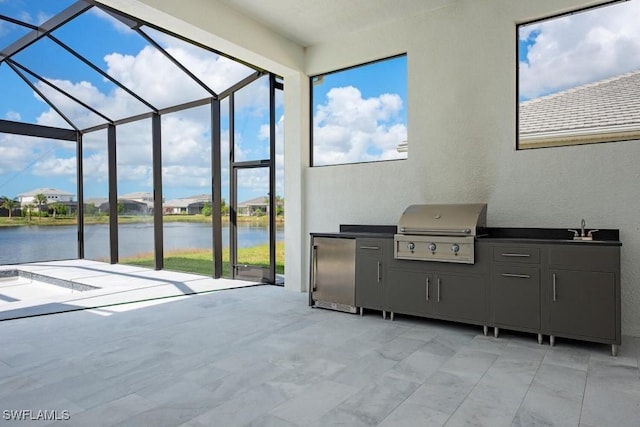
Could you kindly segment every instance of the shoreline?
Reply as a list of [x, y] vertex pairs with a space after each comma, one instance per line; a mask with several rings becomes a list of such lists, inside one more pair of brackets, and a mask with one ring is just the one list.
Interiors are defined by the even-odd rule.
[[[72, 217], [55, 218], [51, 217], [34, 217], [30, 220], [23, 217], [0, 217], [0, 229], [4, 227], [41, 226], [62, 226], [77, 225], [77, 217]], [[211, 223], [211, 216], [198, 215], [163, 215], [163, 222]], [[117, 224], [153, 223], [153, 216], [120, 216]], [[109, 225], [109, 216], [103, 216], [97, 217], [87, 216], [84, 219], [84, 225]], [[249, 217], [239, 216], [236, 222], [243, 223], [253, 223], [267, 225], [269, 216], [265, 216], [259, 217]], [[284, 224], [284, 216], [279, 216], [275, 219], [277, 224]], [[222, 216], [222, 223], [229, 223], [229, 216]]]

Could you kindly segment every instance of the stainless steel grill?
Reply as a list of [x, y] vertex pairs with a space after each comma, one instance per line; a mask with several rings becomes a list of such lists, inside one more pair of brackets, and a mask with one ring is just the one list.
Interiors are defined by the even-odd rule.
[[398, 223], [397, 232], [394, 237], [394, 258], [401, 259], [463, 263], [473, 264], [475, 260], [475, 237], [483, 233], [486, 226], [486, 204], [436, 204], [432, 205], [411, 205], [403, 213]]

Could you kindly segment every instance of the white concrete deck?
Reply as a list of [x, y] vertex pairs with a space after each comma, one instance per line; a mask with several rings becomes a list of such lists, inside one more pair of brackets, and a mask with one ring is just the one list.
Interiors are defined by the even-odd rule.
[[0, 266], [0, 270], [19, 270], [57, 279], [65, 280], [74, 285], [86, 285], [98, 288], [84, 291], [29, 280], [24, 278], [0, 280], [0, 320], [4, 320], [63, 312], [111, 307], [109, 310], [96, 310], [100, 314], [106, 314], [133, 309], [166, 302], [167, 298], [184, 298], [190, 295], [227, 289], [259, 285], [260, 283], [226, 279], [215, 279], [200, 275], [162, 270], [157, 271], [142, 267], [118, 264], [111, 264], [88, 260], [67, 260]]

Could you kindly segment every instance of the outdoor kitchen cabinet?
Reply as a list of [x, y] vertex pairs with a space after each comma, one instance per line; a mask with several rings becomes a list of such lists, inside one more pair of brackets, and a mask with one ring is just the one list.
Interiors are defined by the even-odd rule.
[[491, 324], [495, 329], [496, 338], [500, 328], [537, 333], [540, 344], [544, 335], [549, 335], [551, 345], [555, 345], [555, 337], [559, 337], [611, 344], [614, 356], [621, 341], [620, 314], [620, 246], [615, 244], [608, 245], [595, 242], [573, 243], [562, 242], [554, 243], [527, 242], [523, 240], [517, 244], [492, 243], [491, 290]]
[[422, 271], [418, 271], [401, 269], [389, 269], [387, 276], [388, 286], [385, 287], [385, 297], [386, 309], [392, 313], [397, 313], [425, 317], [429, 317], [433, 315], [434, 311], [434, 305], [433, 274]]
[[391, 259], [388, 263], [387, 276], [385, 284], [385, 310], [390, 312], [392, 320], [395, 313], [447, 320], [487, 326], [489, 318], [489, 290], [487, 272], [490, 258], [489, 247], [486, 243], [479, 243], [476, 248], [476, 259], [474, 264]]
[[[408, 269], [392, 268], [388, 270], [385, 292], [386, 311], [390, 311], [392, 317], [396, 313], [458, 321], [466, 323], [487, 324], [486, 293], [486, 279], [481, 275], [458, 274], [445, 271], [431, 270], [424, 269], [424, 265], [421, 269]], [[450, 270], [456, 270], [455, 265], [447, 265]]]
[[437, 273], [434, 278], [435, 296], [435, 314], [440, 318], [470, 323], [474, 323], [487, 325], [486, 295], [486, 280], [481, 276], [462, 275], [446, 273]]
[[383, 238], [356, 238], [356, 268], [355, 272], [356, 294], [355, 302], [356, 306], [360, 308], [361, 315], [364, 309], [371, 309], [378, 310], [383, 312], [383, 317], [387, 317], [384, 308], [384, 298], [385, 276], [386, 265], [385, 256], [389, 256], [392, 249], [392, 240]]
[[548, 268], [543, 285], [542, 313], [544, 322], [543, 331], [550, 336], [550, 344], [554, 346], [555, 336], [612, 344], [612, 354], [616, 355], [617, 347], [621, 342], [620, 313], [620, 248], [616, 246], [592, 246], [586, 243], [582, 245], [557, 245], [548, 247]]
[[496, 245], [492, 251], [493, 259], [491, 273], [491, 318], [496, 338], [501, 327], [508, 329], [537, 333], [539, 342], [542, 342], [540, 309], [541, 311], [540, 294], [540, 248], [532, 245]]

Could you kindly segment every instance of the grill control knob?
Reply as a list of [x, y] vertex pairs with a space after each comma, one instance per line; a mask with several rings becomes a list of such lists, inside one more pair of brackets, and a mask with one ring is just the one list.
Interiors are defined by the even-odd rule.
[[414, 242], [410, 242], [408, 243], [407, 244], [407, 249], [413, 252], [415, 248], [415, 246]]
[[432, 252], [435, 252], [436, 248], [436, 244], [434, 243], [429, 243], [428, 246], [428, 250]]
[[459, 252], [460, 248], [458, 244], [457, 243], [453, 243], [455, 244], [452, 244], [451, 249], [456, 255]]

